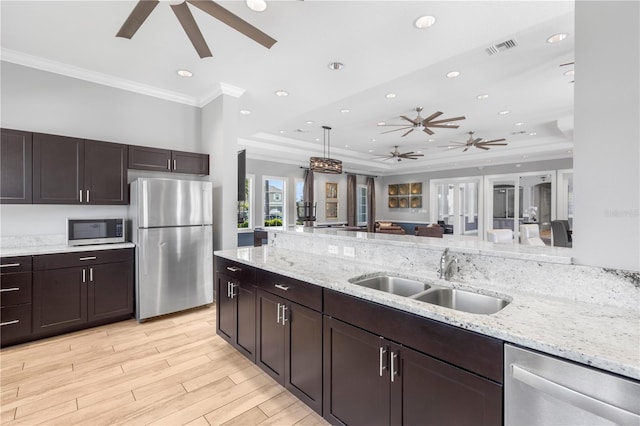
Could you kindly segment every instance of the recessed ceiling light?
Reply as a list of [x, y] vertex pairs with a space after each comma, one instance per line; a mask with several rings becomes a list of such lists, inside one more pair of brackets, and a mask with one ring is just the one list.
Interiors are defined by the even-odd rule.
[[568, 150], [567, 153], [572, 153], [572, 150]]
[[263, 0], [246, 0], [246, 5], [252, 10], [257, 12], [261, 12], [265, 10], [266, 10], [267, 6], [266, 2]]
[[340, 112], [343, 113], [348, 113], [351, 111], [348, 109], [341, 109]]
[[386, 99], [392, 99], [396, 97], [396, 94], [394, 93], [387, 93], [385, 96]]
[[506, 110], [502, 110], [504, 111], [501, 111], [497, 114], [502, 115], [506, 115], [510, 113], [510, 111]]
[[434, 138], [430, 138], [429, 137], [428, 142], [433, 142], [436, 140]]
[[181, 70], [177, 70], [177, 74], [182, 77], [192, 77], [193, 75], [194, 74], [190, 71], [185, 69], [179, 69]]
[[344, 64], [340, 62], [332, 62], [328, 64], [329, 69], [334, 70], [341, 70], [344, 68]]
[[376, 140], [377, 139], [373, 138], [372, 137], [371, 142], [375, 142]]
[[284, 134], [285, 132], [285, 130], [280, 130], [279, 132], [280, 134]]
[[289, 95], [289, 93], [287, 91], [283, 90], [279, 90], [275, 92], [275, 95], [281, 97], [285, 97]]
[[305, 122], [307, 123], [305, 124], [309, 125], [314, 124], [314, 121], [310, 120], [309, 120]]
[[349, 145], [347, 144], [345, 144], [345, 148], [349, 148]]
[[569, 70], [564, 73], [565, 76], [573, 76], [575, 75], [575, 71], [573, 70]]
[[522, 126], [525, 124], [522, 122], [517, 122], [513, 124], [515, 124], [515, 126]]
[[424, 29], [430, 27], [436, 22], [436, 18], [433, 16], [427, 15], [419, 17], [415, 20], [414, 24], [416, 28], [420, 29]]
[[373, 149], [369, 149], [368, 152], [371, 153], [373, 152]]
[[451, 71], [446, 74], [447, 79], [448, 78], [454, 78], [459, 76], [460, 74], [460, 72], [458, 71]]
[[239, 114], [246, 115], [250, 115], [251, 113], [251, 111], [249, 110], [243, 109], [239, 111], [241, 113]]
[[556, 43], [561, 41], [567, 38], [569, 34], [565, 33], [559, 33], [551, 36], [545, 40], [549, 43]]
[[315, 141], [318, 142], [320, 141], [320, 138], [315, 138]]
[[529, 136], [534, 136], [538, 133], [534, 132], [531, 132], [530, 131]]
[[520, 165], [519, 163], [515, 165], [516, 168], [520, 168], [521, 167], [521, 163]]
[[479, 100], [483, 100], [488, 98], [490, 96], [487, 94], [480, 94], [475, 97]]
[[378, 121], [377, 126], [385, 126], [386, 123], [384, 122], [379, 122]]
[[418, 150], [417, 152], [418, 154], [422, 154], [422, 150]]
[[530, 156], [526, 155], [523, 155], [523, 158], [527, 158]]

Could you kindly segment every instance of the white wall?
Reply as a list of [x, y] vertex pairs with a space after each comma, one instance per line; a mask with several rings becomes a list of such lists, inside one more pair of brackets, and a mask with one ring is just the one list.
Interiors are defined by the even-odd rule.
[[640, 271], [640, 217], [639, 213], [640, 185], [640, 99], [639, 75], [640, 33], [638, 22], [640, 14], [640, 3], [636, 1], [576, 1], [575, 13], [576, 21], [575, 62], [574, 199], [573, 244], [576, 261], [581, 264]]

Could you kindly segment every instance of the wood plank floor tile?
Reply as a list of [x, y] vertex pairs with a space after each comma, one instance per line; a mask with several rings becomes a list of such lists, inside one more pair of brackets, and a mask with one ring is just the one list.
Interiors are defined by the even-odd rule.
[[291, 393], [282, 389], [282, 392], [281, 392], [273, 398], [270, 399], [259, 405], [259, 408], [269, 417], [271, 417], [295, 403], [297, 400]]
[[283, 391], [282, 387], [274, 381], [245, 395], [232, 402], [217, 409], [204, 416], [211, 425], [220, 425], [227, 422], [236, 421], [235, 418], [240, 416], [244, 413], [253, 409], [258, 409], [262, 416], [261, 422], [268, 417], [257, 406], [279, 394]]
[[204, 417], [200, 417], [190, 422], [185, 424], [184, 426], [210, 426], [206, 419]]
[[267, 419], [260, 423], [260, 425], [292, 425], [298, 422], [310, 414], [313, 410], [299, 400], [284, 410], [280, 411]]
[[242, 426], [257, 425], [262, 422], [268, 419], [268, 418], [259, 408], [255, 407], [251, 409], [244, 412], [228, 421], [222, 424], [226, 426]]

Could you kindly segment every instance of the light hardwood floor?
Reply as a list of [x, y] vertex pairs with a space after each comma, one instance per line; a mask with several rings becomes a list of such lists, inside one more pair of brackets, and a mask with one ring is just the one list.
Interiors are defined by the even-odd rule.
[[200, 426], [226, 424], [243, 425], [326, 425], [325, 421], [215, 334], [215, 305], [159, 318], [138, 324], [134, 319], [0, 350], [0, 425], [21, 425], [183, 425]]

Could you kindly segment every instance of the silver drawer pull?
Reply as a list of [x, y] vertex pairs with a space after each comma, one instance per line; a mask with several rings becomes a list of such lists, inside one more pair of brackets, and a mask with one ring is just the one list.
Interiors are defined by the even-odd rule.
[[233, 272], [238, 272], [242, 270], [241, 268], [233, 266], [229, 267], [230, 266], [226, 267], [227, 270]]
[[13, 320], [5, 322], [0, 323], [0, 327], [19, 323], [21, 321], [17, 319], [15, 320]]
[[279, 289], [286, 291], [291, 287], [280, 284], [275, 284], [274, 286]]
[[1, 263], [0, 268], [11, 267], [18, 267], [22, 264], [18, 263], [12, 263], [8, 264], [2, 264]]
[[98, 258], [95, 256], [90, 256], [86, 257], [82, 257], [78, 259], [81, 261], [91, 260], [95, 260]]
[[17, 287], [13, 287], [13, 288], [0, 289], [0, 293], [9, 292], [18, 291], [21, 289]]

